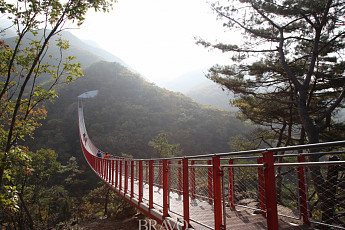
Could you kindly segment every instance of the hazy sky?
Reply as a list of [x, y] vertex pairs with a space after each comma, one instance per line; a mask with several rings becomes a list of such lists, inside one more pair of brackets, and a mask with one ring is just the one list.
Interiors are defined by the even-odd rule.
[[201, 37], [213, 40], [219, 38], [224, 30], [221, 22], [216, 20], [216, 15], [212, 13], [209, 4], [204, 0], [119, 0], [114, 5], [114, 10], [109, 13], [97, 13], [91, 12], [87, 15], [85, 24], [83, 24], [81, 29], [70, 31], [82, 39], [91, 40], [95, 41], [102, 47], [125, 61], [125, 62], [144, 76], [153, 81], [160, 82], [171, 79], [185, 73], [199, 68], [203, 68], [218, 63], [224, 62], [224, 57], [221, 53], [213, 51], [211, 52], [204, 48], [195, 44], [194, 37]]

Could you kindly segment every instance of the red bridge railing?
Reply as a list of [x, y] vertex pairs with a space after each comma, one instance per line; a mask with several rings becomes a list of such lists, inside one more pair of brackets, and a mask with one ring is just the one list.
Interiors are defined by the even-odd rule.
[[[92, 170], [98, 175], [101, 180], [127, 201], [147, 215], [171, 229], [262, 229], [345, 229], [345, 158], [344, 141], [278, 148], [185, 157], [181, 158], [151, 159], [132, 159], [115, 156], [105, 159], [96, 156], [97, 149], [88, 137], [85, 126], [81, 101], [79, 101], [79, 121], [80, 137], [83, 153]], [[316, 154], [319, 161], [310, 162], [310, 158], [315, 159]]]

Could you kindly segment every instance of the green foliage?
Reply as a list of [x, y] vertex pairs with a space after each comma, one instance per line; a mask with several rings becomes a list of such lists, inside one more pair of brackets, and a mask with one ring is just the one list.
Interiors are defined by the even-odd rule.
[[154, 138], [150, 141], [149, 140], [148, 145], [152, 147], [156, 155], [156, 157], [161, 157], [165, 158], [172, 157], [181, 156], [181, 154], [183, 151], [184, 150], [180, 149], [180, 144], [170, 144], [168, 143], [167, 134], [163, 132], [159, 134]]
[[90, 211], [95, 215], [98, 217], [106, 216], [107, 217], [115, 217], [121, 215], [121, 211], [122, 212], [126, 209], [130, 208], [135, 209], [130, 205], [122, 198], [116, 195], [116, 193], [112, 192], [109, 188], [109, 187], [100, 182], [97, 188], [93, 189], [85, 198], [90, 204], [91, 209]]
[[[74, 62], [75, 57], [69, 56], [62, 60], [64, 50], [69, 48], [69, 42], [59, 37], [54, 45], [59, 51], [56, 56], [49, 54], [50, 41], [58, 33], [65, 29], [66, 23], [74, 23], [80, 26], [85, 19], [84, 17], [88, 9], [93, 8], [97, 10], [107, 11], [111, 6], [111, 1], [67, 1], [63, 2], [56, 0], [52, 1], [1, 1], [1, 10], [3, 18], [11, 21], [17, 34], [12, 42], [0, 41], [0, 175], [0, 202], [11, 212], [17, 212], [19, 199], [25, 211], [28, 225], [30, 229], [34, 228], [33, 217], [29, 212], [26, 203], [25, 191], [29, 183], [33, 183], [37, 187], [39, 183], [34, 179], [41, 180], [42, 187], [45, 181], [49, 181], [50, 171], [41, 166], [41, 162], [48, 160], [30, 153], [26, 147], [20, 146], [18, 142], [25, 143], [27, 137], [33, 137], [34, 132], [40, 125], [41, 120], [46, 117], [46, 111], [41, 103], [45, 101], [51, 101], [56, 97], [55, 86], [61, 83], [68, 84], [83, 75], [80, 63]], [[29, 180], [28, 175], [34, 170], [38, 171]], [[54, 172], [57, 166], [46, 162]], [[33, 197], [38, 195], [37, 188], [34, 190]], [[31, 165], [31, 160], [38, 165]]]
[[229, 142], [228, 142], [231, 147], [232, 151], [243, 151], [257, 149], [258, 145], [258, 144], [245, 138], [242, 136], [238, 135], [238, 136], [231, 137]]
[[[66, 165], [62, 165], [57, 160], [57, 155], [53, 150], [47, 149], [41, 149], [36, 152], [27, 152], [25, 157], [22, 152], [23, 158], [12, 162], [11, 168], [6, 170], [6, 178], [5, 188], [9, 191], [5, 193], [1, 193], [1, 203], [0, 214], [3, 223], [10, 227], [17, 226], [28, 226], [32, 223], [32, 227], [36, 229], [42, 228], [53, 227], [63, 222], [67, 223], [73, 218], [83, 219], [92, 217], [90, 203], [84, 198], [88, 193], [90, 188], [90, 184], [85, 183], [83, 171], [79, 167], [74, 157], [71, 157]], [[9, 174], [7, 172], [12, 170]]]
[[[242, 34], [241, 44], [210, 43], [201, 39], [197, 42], [206, 47], [212, 47], [231, 54], [234, 64], [223, 66], [216, 65], [209, 70], [208, 78], [234, 93], [238, 97], [233, 103], [239, 107], [242, 114], [242, 118], [270, 128], [271, 133], [263, 136], [269, 145], [281, 146], [294, 144], [313, 143], [343, 138], [342, 134], [338, 131], [343, 125], [344, 121], [339, 121], [336, 116], [340, 109], [344, 107], [345, 87], [344, 68], [345, 63], [342, 57], [345, 47], [344, 33], [345, 25], [341, 23], [345, 10], [343, 1], [285, 0], [281, 1], [275, 0], [266, 1], [256, 0], [236, 0], [222, 3], [216, 2], [211, 5], [225, 27], [233, 31], [239, 30]], [[325, 190], [329, 183], [334, 183], [317, 167], [309, 167], [310, 172], [322, 213], [318, 214], [324, 222], [331, 225], [334, 214], [332, 199], [335, 199], [336, 194], [328, 195]], [[295, 188], [284, 185], [282, 181], [284, 174], [281, 169], [277, 169], [277, 194], [279, 202], [284, 202], [280, 195], [292, 194]], [[314, 154], [308, 157], [310, 161], [319, 161], [321, 154]], [[332, 135], [328, 133], [336, 126]], [[320, 150], [313, 149], [309, 152], [316, 152]]]
[[320, 134], [328, 128], [332, 128], [336, 121], [333, 117], [340, 111], [335, 108], [343, 107], [343, 99], [345, 95], [344, 84], [344, 62], [337, 52], [343, 52], [345, 45], [343, 37], [344, 24], [338, 23], [344, 13], [344, 3], [340, 1], [318, 1], [255, 1], [234, 1], [227, 3], [212, 3], [212, 8], [225, 27], [233, 31], [239, 30], [243, 35], [242, 43], [237, 44], [213, 43], [200, 39], [196, 42], [206, 47], [216, 48], [233, 56], [233, 65], [220, 66], [216, 65], [209, 70], [208, 78], [234, 93], [238, 99], [234, 101], [234, 105], [240, 108], [243, 117], [257, 124], [268, 126], [276, 136], [276, 146], [289, 145], [299, 142], [303, 144], [306, 135], [309, 143], [319, 142], [321, 137], [323, 141], [328, 141], [327, 136]]
[[[213, 107], [201, 106], [181, 94], [162, 89], [147, 82], [139, 76], [131, 72], [117, 63], [98, 62], [83, 70], [85, 77], [74, 82], [67, 87], [58, 88], [59, 97], [53, 105], [46, 105], [50, 112], [42, 127], [38, 130], [37, 134], [40, 138], [31, 145], [35, 148], [52, 148], [57, 151], [62, 162], [67, 162], [71, 154], [81, 153], [79, 143], [77, 121], [75, 117], [77, 107], [75, 98], [86, 91], [98, 89], [99, 93], [95, 98], [91, 98], [83, 100], [86, 127], [93, 143], [104, 151], [108, 152], [112, 155], [129, 154], [136, 158], [148, 158], [156, 157], [148, 143], [164, 130], [170, 143], [179, 143], [185, 155], [201, 154], [213, 152], [222, 152], [229, 151], [228, 141], [229, 137], [247, 132], [250, 128], [237, 119], [230, 113]], [[82, 155], [78, 156], [79, 163], [85, 164]]]

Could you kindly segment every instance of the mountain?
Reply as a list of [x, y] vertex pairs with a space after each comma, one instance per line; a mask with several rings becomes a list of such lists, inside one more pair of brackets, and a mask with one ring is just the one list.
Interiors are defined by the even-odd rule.
[[[82, 41], [69, 32], [61, 32], [62, 38], [69, 40], [70, 48], [65, 52], [63, 57], [71, 55], [76, 56], [83, 66], [84, 77], [79, 78], [69, 85], [59, 85], [56, 89], [59, 96], [53, 104], [47, 102], [48, 117], [43, 122], [43, 126], [37, 130], [35, 140], [28, 143], [33, 151], [42, 148], [50, 148], [57, 152], [61, 161], [66, 162], [73, 155], [78, 154], [78, 159], [83, 160], [79, 143], [77, 121], [77, 96], [87, 91], [98, 90], [98, 94], [95, 98], [84, 99], [85, 119], [89, 134], [95, 144], [104, 150], [114, 154], [128, 153], [138, 158], [158, 157], [152, 154], [152, 150], [147, 143], [160, 133], [164, 132], [168, 134], [169, 144], [180, 144], [183, 149], [185, 155], [190, 155], [231, 151], [227, 143], [231, 136], [242, 134], [251, 129], [227, 112], [214, 107], [201, 105], [182, 94], [163, 89], [148, 82], [138, 74], [133, 71], [119, 58], [99, 48], [93, 43]], [[60, 55], [59, 49], [55, 47], [56, 42], [54, 38], [50, 41], [48, 53], [56, 57]], [[29, 36], [23, 40], [23, 47], [28, 46], [30, 41], [44, 35], [39, 30], [37, 37]], [[14, 38], [9, 38], [4, 41], [12, 47]], [[41, 83], [44, 84], [50, 77], [42, 77]], [[196, 83], [201, 74], [196, 74], [195, 80], [190, 81]]]
[[190, 155], [231, 151], [227, 143], [231, 136], [245, 133], [251, 129], [235, 118], [228, 112], [212, 107], [201, 105], [180, 93], [175, 93], [158, 87], [146, 81], [141, 77], [119, 64], [102, 61], [91, 65], [84, 70], [85, 76], [76, 80], [68, 86], [62, 86], [58, 89], [59, 97], [54, 104], [47, 104], [48, 116], [43, 125], [38, 131], [36, 136], [38, 137], [32, 145], [34, 149], [51, 148], [58, 152], [62, 161], [77, 153], [81, 158], [81, 152], [79, 144], [77, 122], [77, 96], [87, 91], [98, 90], [99, 94], [95, 98], [84, 99], [84, 114], [89, 136], [97, 147], [114, 154], [126, 153], [138, 158], [144, 158], [157, 157], [152, 154], [152, 149], [148, 146], [148, 142], [161, 132], [167, 132], [169, 143], [180, 144], [183, 149], [185, 155]]
[[[77, 55], [78, 51], [83, 50], [85, 50], [101, 58], [101, 60], [107, 61], [110, 62], [115, 62], [119, 63], [132, 71], [134, 71], [130, 66], [126, 64], [123, 60], [109, 52], [101, 48], [96, 42], [92, 41], [83, 41], [78, 38], [70, 32], [66, 31], [63, 31], [59, 33], [66, 39], [70, 41], [71, 46], [69, 50], [71, 54], [72, 52], [78, 59], [78, 57], [82, 57], [84, 56]], [[96, 61], [91, 61], [91, 63], [98, 62]]]
[[204, 105], [215, 106], [224, 110], [231, 111], [235, 112], [239, 110], [237, 108], [230, 105], [230, 100], [234, 98], [234, 96], [226, 91], [224, 91], [215, 83], [207, 78], [206, 79], [207, 67], [202, 69], [198, 69], [182, 75], [173, 80], [166, 82], [161, 82], [159, 85], [162, 87], [175, 92], [180, 92], [191, 98], [197, 102]]
[[184, 74], [172, 80], [168, 81], [157, 82], [157, 86], [158, 84], [159, 86], [175, 92], [185, 93], [186, 92], [197, 86], [206, 82], [209, 81], [205, 76], [205, 74], [207, 71], [206, 67], [201, 69], [197, 69], [190, 72]]
[[16, 34], [15, 30], [11, 27], [12, 25], [12, 23], [10, 21], [3, 19], [0, 18], [0, 39], [4, 39], [16, 36]]
[[[77, 61], [81, 62], [83, 67], [86, 67], [93, 63], [100, 61], [104, 61], [115, 62], [119, 63], [129, 69], [134, 70], [121, 59], [118, 57], [98, 47], [95, 43], [87, 42], [82, 41], [71, 33], [67, 31], [63, 31], [56, 35], [50, 40], [49, 45], [48, 54], [52, 54], [53, 57], [60, 57], [60, 50], [56, 47], [58, 35], [64, 39], [68, 40], [70, 46], [68, 50], [62, 52], [63, 58], [70, 56], [75, 56]], [[43, 30], [39, 30], [37, 36], [33, 36], [32, 34], [28, 34], [24, 38], [22, 44], [22, 48], [29, 46], [30, 41], [35, 40], [39, 40], [43, 35]], [[10, 45], [12, 48], [15, 45], [13, 41], [15, 40], [16, 36], [10, 37], [8, 36], [12, 30], [6, 30], [7, 35], [3, 37], [6, 44]], [[54, 61], [48, 58], [47, 54], [45, 61], [49, 61], [50, 63], [54, 63]], [[9, 25], [3, 22], [7, 20], [0, 20], [1, 25]]]
[[220, 86], [213, 82], [209, 80], [191, 89], [184, 93], [187, 96], [191, 98], [195, 101], [201, 104], [206, 105], [215, 106], [224, 110], [229, 111], [235, 112], [239, 110], [231, 105], [230, 104], [230, 100], [234, 98], [233, 94], [227, 91], [223, 91]]

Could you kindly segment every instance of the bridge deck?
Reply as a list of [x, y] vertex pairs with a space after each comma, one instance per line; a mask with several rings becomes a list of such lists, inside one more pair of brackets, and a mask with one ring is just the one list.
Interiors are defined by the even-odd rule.
[[[128, 202], [138, 208], [145, 214], [154, 219], [179, 229], [184, 224], [184, 219], [195, 229], [212, 229], [223, 230], [223, 222], [227, 229], [308, 229], [305, 225], [320, 227], [333, 227], [337, 229], [344, 229], [344, 221], [337, 216], [330, 215], [322, 210], [321, 206], [315, 200], [314, 193], [310, 197], [307, 190], [316, 191], [315, 186], [311, 183], [314, 179], [308, 172], [310, 167], [323, 172], [322, 177], [328, 178], [331, 166], [345, 165], [345, 161], [306, 162], [306, 156], [310, 155], [309, 148], [325, 148], [341, 146], [345, 146], [345, 141], [329, 142], [318, 144], [294, 146], [256, 150], [252, 150], [248, 152], [224, 153], [165, 159], [131, 159], [115, 156], [110, 159], [105, 159], [96, 157], [98, 150], [89, 138], [85, 127], [81, 97], [78, 101], [79, 129], [80, 141], [84, 156], [92, 170], [117, 193]], [[280, 193], [280, 200], [284, 201], [284, 205], [279, 205], [277, 198], [275, 171], [285, 167], [284, 176], [280, 183], [287, 186]], [[344, 204], [331, 197], [327, 202], [330, 211], [341, 210]], [[290, 154], [280, 154], [279, 157], [288, 157], [287, 163], [273, 163], [277, 152], [286, 152]], [[339, 175], [330, 178], [334, 195], [341, 194], [341, 186], [332, 180]], [[236, 210], [232, 210], [222, 203], [222, 195], [229, 203], [236, 202]], [[139, 195], [139, 179], [144, 193]], [[242, 191], [248, 191], [249, 195], [242, 196]], [[343, 154], [343, 151], [332, 152], [332, 154]], [[125, 180], [126, 175], [127, 192], [124, 188]], [[267, 219], [262, 214], [257, 212], [267, 213]], [[301, 154], [301, 150], [307, 150], [306, 154]], [[121, 181], [121, 186], [113, 184]], [[185, 196], [179, 194], [181, 189]], [[325, 155], [324, 151], [317, 154]], [[150, 190], [153, 194], [149, 198]], [[312, 203], [313, 210], [309, 209]], [[185, 206], [189, 211], [183, 210]], [[150, 186], [145, 182], [150, 181]], [[151, 183], [157, 183], [153, 187]], [[160, 187], [164, 183], [164, 188]]]
[[[252, 210], [246, 210], [244, 207], [237, 210], [234, 210], [227, 206], [226, 211], [226, 228], [229, 229], [254, 230], [267, 229], [267, 220], [262, 214], [254, 214]], [[189, 209], [192, 228], [197, 229], [214, 229], [214, 216], [213, 205], [205, 200], [189, 197]], [[178, 192], [170, 191], [169, 194], [169, 215], [173, 222], [183, 224], [183, 198]], [[161, 219], [163, 215], [163, 190], [160, 186], [154, 185], [153, 188], [153, 208], [158, 211], [158, 216], [159, 214]], [[127, 197], [131, 195], [130, 177], [128, 178], [127, 191], [128, 192], [124, 193], [125, 178], [122, 175], [121, 191], [112, 184], [110, 184], [105, 180], [112, 188], [115, 191]], [[291, 223], [286, 222], [280, 218], [279, 223], [279, 229], [306, 229], [305, 227], [297, 226]], [[149, 187], [148, 183], [143, 183], [143, 205], [149, 206], [148, 199], [149, 201]], [[138, 180], [134, 180], [133, 197], [129, 197], [135, 203], [137, 203], [139, 196], [137, 192], [138, 190]], [[174, 223], [169, 225], [174, 227]]]

